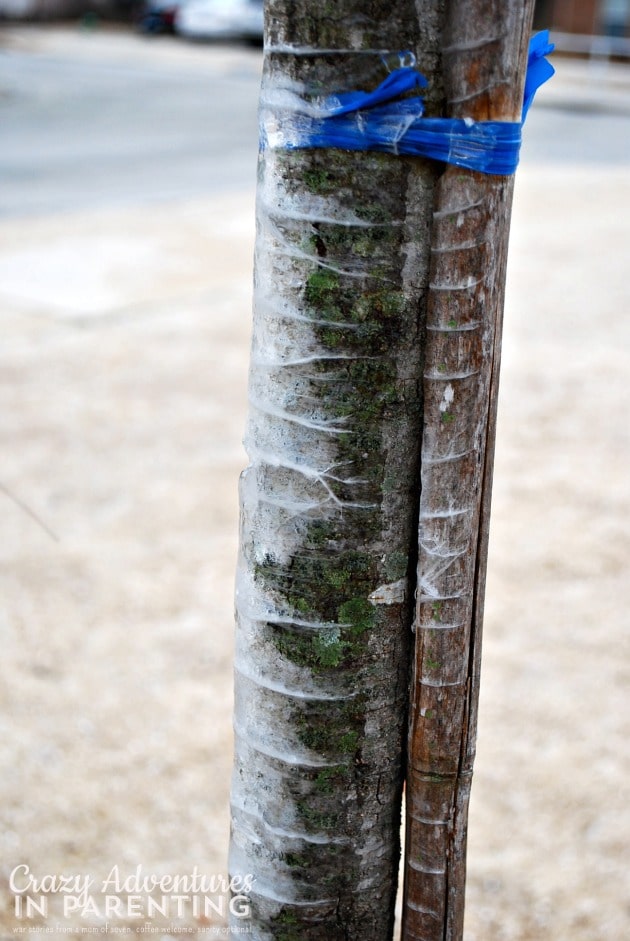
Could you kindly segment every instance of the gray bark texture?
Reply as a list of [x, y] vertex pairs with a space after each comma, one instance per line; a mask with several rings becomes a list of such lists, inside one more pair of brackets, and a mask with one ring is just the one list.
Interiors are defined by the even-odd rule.
[[[232, 801], [231, 873], [254, 876], [251, 923], [254, 939], [385, 941], [392, 934], [397, 883], [417, 528], [424, 317], [429, 272], [432, 195], [441, 168], [429, 162], [379, 154], [319, 150], [290, 151], [268, 147], [261, 153], [258, 185], [254, 328], [250, 381], [250, 417], [245, 440], [250, 462], [241, 484], [242, 529], [237, 591], [236, 691], [236, 755]], [[288, 91], [322, 94], [376, 86], [398, 62], [398, 52], [409, 49], [434, 72], [441, 29], [440, 3], [271, 1], [269, 5], [260, 113], [273, 123], [275, 103]]]
[[[390, 2], [268, 0], [261, 106], [267, 141], [259, 162], [254, 314], [247, 446], [249, 465], [241, 480], [241, 532], [237, 590], [235, 738], [230, 875], [252, 878], [250, 936], [259, 941], [387, 941], [392, 935], [398, 874], [401, 798], [406, 769], [410, 666], [415, 659], [411, 704], [406, 921], [407, 938], [458, 937], [434, 932], [436, 920], [449, 912], [464, 849], [466, 792], [474, 752], [472, 674], [476, 675], [491, 462], [484, 463], [484, 449], [491, 435], [497, 312], [502, 300], [505, 249], [488, 243], [505, 237], [511, 183], [487, 180], [431, 162], [386, 154], [275, 148], [273, 122], [286, 121], [286, 98], [374, 88], [410, 49], [430, 83], [425, 99], [428, 115], [442, 114], [447, 97], [453, 114], [497, 117], [494, 88], [513, 81], [525, 31], [506, 39], [529, 4], [394, 0]], [[485, 33], [468, 26], [469, 8], [483, 7]], [[454, 583], [461, 575], [476, 585], [460, 604]], [[434, 853], [445, 851], [442, 881], [433, 881]], [[517, 49], [494, 65], [483, 57], [488, 50]], [[486, 84], [472, 113], [464, 96]], [[461, 630], [441, 629], [458, 620], [469, 625]], [[462, 529], [459, 511], [472, 495]], [[483, 52], [477, 68], [468, 48]], [[245, 923], [234, 917], [234, 934]]]

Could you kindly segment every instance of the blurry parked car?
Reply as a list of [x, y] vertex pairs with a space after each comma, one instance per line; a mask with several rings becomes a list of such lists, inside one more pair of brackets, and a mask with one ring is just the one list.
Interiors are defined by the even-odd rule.
[[178, 0], [146, 0], [137, 19], [137, 26], [142, 32], [150, 34], [171, 33], [174, 29], [174, 21], [178, 4]]
[[199, 39], [243, 38], [261, 44], [263, 37], [263, 0], [181, 0], [175, 15], [175, 31], [185, 37]]

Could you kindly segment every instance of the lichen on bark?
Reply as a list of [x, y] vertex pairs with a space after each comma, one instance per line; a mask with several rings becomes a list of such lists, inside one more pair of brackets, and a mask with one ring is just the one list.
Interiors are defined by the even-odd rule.
[[[250, 462], [241, 483], [241, 545], [237, 586], [236, 690], [231, 872], [254, 877], [251, 924], [255, 938], [382, 941], [391, 935], [397, 879], [418, 502], [419, 447], [422, 412], [422, 354], [433, 192], [439, 169], [429, 163], [381, 154], [266, 149], [261, 152], [258, 187], [254, 319], [250, 380], [250, 416], [245, 440]], [[419, 31], [418, 4], [395, 2], [388, 7], [345, 0], [332, 11], [304, 2], [270, 3], [261, 103], [281, 88], [327, 91], [374, 85], [384, 77], [383, 56], [365, 50], [423, 49], [434, 43], [433, 34]], [[315, 44], [337, 49], [316, 54]]]

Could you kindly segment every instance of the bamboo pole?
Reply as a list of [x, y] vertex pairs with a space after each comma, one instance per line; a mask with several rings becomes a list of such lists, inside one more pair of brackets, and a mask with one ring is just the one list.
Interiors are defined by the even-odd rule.
[[[513, 180], [447, 167], [439, 182], [433, 220], [424, 374], [424, 413], [422, 438], [416, 636], [409, 723], [403, 941], [460, 941], [463, 935], [468, 806], [475, 753], [483, 613], [505, 278]], [[520, 121], [526, 54], [533, 9], [533, 2], [473, 0], [464, 4], [451, 0], [447, 7], [442, 53], [447, 115], [478, 120]]]

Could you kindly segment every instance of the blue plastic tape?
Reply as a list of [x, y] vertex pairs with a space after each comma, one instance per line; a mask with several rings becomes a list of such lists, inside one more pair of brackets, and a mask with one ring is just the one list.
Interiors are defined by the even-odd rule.
[[521, 122], [475, 121], [470, 119], [428, 118], [423, 116], [424, 103], [420, 96], [398, 100], [402, 95], [427, 86], [427, 79], [413, 67], [395, 69], [373, 92], [355, 91], [332, 96], [317, 103], [307, 103], [300, 99], [291, 106], [290, 131], [273, 134], [275, 145], [286, 149], [335, 148], [352, 151], [372, 150], [412, 156], [428, 157], [488, 174], [509, 175], [515, 172], [519, 158], [522, 126], [537, 89], [553, 75], [555, 70], [545, 58], [555, 48], [549, 41], [549, 31], [543, 31], [532, 38], [530, 43]]
[[544, 30], [535, 35], [530, 42], [524, 92], [524, 98], [521, 123], [523, 123], [539, 87], [547, 81], [555, 74], [555, 70], [545, 57], [553, 52], [555, 45], [549, 42], [549, 30]]

